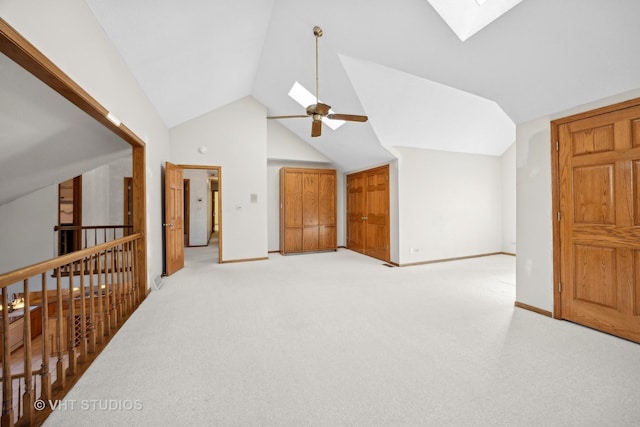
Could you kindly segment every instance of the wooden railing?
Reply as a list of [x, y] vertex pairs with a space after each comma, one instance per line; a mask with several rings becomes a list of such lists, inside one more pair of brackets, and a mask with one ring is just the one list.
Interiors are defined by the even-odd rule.
[[[123, 237], [130, 235], [133, 227], [124, 225], [73, 226], [60, 226], [56, 225], [53, 231], [57, 233], [58, 248], [57, 257], [66, 254], [116, 240]], [[74, 275], [80, 275], [80, 264], [77, 263], [61, 268], [61, 273], [63, 277], [69, 276], [71, 267], [75, 268]], [[85, 260], [84, 271], [86, 275], [90, 271], [98, 272], [98, 267], [96, 263], [91, 264], [89, 260]], [[53, 275], [57, 274], [57, 270], [53, 270]]]
[[86, 226], [77, 226], [55, 225], [54, 230], [57, 234], [58, 250], [56, 255], [60, 256], [78, 250], [84, 249], [121, 238], [131, 234], [133, 227], [128, 225], [108, 225]]
[[[143, 246], [143, 234], [137, 233], [0, 275], [2, 352], [2, 401], [1, 426], [35, 425], [43, 421], [51, 411], [51, 402], [62, 398], [70, 387], [85, 370], [114, 334], [145, 297], [146, 284], [141, 282], [139, 277], [144, 277], [139, 270], [144, 268], [137, 255]], [[65, 277], [60, 273], [65, 270], [70, 274]], [[86, 266], [98, 266], [88, 270]], [[10, 287], [13, 293], [10, 302]], [[52, 278], [51, 271], [57, 272]]]

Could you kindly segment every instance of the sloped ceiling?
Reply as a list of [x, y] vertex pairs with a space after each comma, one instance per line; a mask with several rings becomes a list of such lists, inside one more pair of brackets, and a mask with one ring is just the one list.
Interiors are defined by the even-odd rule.
[[[297, 0], [239, 0], [231, 2], [200, 0], [109, 0], [86, 0], [169, 127], [251, 94], [266, 107], [269, 115], [303, 114], [304, 110], [286, 95], [296, 80], [312, 92], [315, 86], [313, 25], [320, 25], [325, 32], [320, 41], [320, 98], [339, 113], [368, 114], [369, 123], [349, 123], [334, 132], [324, 125], [321, 138], [310, 138], [310, 118], [281, 120], [284, 125], [347, 171], [382, 162], [393, 157], [384, 147], [401, 146], [499, 154], [514, 141], [514, 125], [570, 107], [640, 87], [640, 59], [634, 42], [640, 38], [640, 2], [600, 0], [487, 0], [481, 8], [491, 9], [506, 1], [511, 9], [462, 42], [427, 0], [352, 0], [325, 0], [311, 4]], [[456, 4], [475, 0], [456, 0]]]
[[127, 143], [5, 56], [0, 53], [0, 154], [0, 206], [36, 190], [64, 181], [116, 159], [130, 155], [131, 149]]
[[[250, 95], [266, 106], [268, 115], [301, 114], [304, 110], [286, 94], [296, 80], [313, 91], [315, 84], [315, 42], [311, 28], [318, 24], [325, 32], [319, 43], [320, 98], [339, 113], [366, 114], [371, 118], [368, 123], [347, 123], [335, 132], [324, 126], [321, 138], [311, 138], [309, 118], [278, 121], [286, 128], [336, 163], [345, 172], [383, 163], [394, 157], [387, 148], [401, 146], [500, 155], [513, 141], [515, 124], [640, 87], [640, 56], [635, 45], [640, 38], [640, 2], [600, 0], [524, 0], [517, 4], [490, 24], [461, 41], [428, 0], [351, 0], [326, 0], [312, 4], [295, 0], [238, 0], [231, 2], [204, 0], [85, 0], [169, 128]], [[0, 165], [1, 204], [53, 182], [60, 182], [128, 152], [128, 146], [69, 105], [58, 105], [57, 96], [49, 100], [45, 92], [31, 94], [32, 106], [13, 101], [22, 82], [12, 80], [16, 71], [3, 59], [1, 63], [0, 147], [4, 159]], [[503, 0], [486, 0], [482, 8]], [[33, 122], [25, 122], [26, 112], [34, 116]]]

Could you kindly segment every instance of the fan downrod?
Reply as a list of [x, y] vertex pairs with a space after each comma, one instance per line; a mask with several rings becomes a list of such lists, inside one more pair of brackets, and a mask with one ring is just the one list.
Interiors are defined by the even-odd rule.
[[322, 37], [323, 35], [323, 30], [318, 26], [314, 26], [313, 31], [314, 35], [317, 37]]

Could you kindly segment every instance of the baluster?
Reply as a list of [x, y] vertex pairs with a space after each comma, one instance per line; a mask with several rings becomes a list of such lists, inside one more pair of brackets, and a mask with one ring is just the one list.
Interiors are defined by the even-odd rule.
[[137, 281], [136, 258], [136, 242], [134, 239], [131, 243], [131, 251], [130, 255], [131, 261], [131, 283], [132, 305], [132, 313], [138, 305], [137, 296], [136, 285]]
[[111, 250], [111, 290], [110, 294], [111, 314], [111, 328], [117, 328], [119, 321], [117, 313], [117, 303], [116, 299], [118, 286], [117, 285], [117, 274], [115, 268], [115, 258], [116, 256], [115, 251], [115, 247], [112, 247]]
[[62, 283], [61, 274], [61, 269], [59, 268], [57, 272], [56, 279], [56, 347], [57, 358], [56, 369], [56, 380], [54, 384], [54, 388], [59, 390], [64, 388], [66, 382], [65, 378], [64, 357], [63, 348], [64, 350], [64, 336], [63, 303]]
[[127, 311], [130, 315], [133, 310], [133, 303], [132, 286], [133, 282], [132, 271], [132, 246], [134, 242], [130, 241], [126, 243], [126, 267], [127, 265], [126, 273], [127, 277], [126, 281], [127, 299]]
[[42, 273], [42, 336], [42, 359], [40, 372], [41, 382], [41, 400], [48, 401], [51, 397], [51, 376], [49, 370], [49, 360], [51, 351], [49, 339], [49, 318], [48, 295], [46, 287], [46, 273]]
[[[94, 272], [92, 269], [89, 273], [89, 322], [87, 326], [88, 328], [88, 351], [93, 354], [96, 350], [96, 333], [94, 325], [95, 319], [95, 300], [94, 293], [95, 295], [94, 282]], [[98, 255], [93, 255], [89, 257], [93, 259]]]
[[102, 254], [107, 252], [104, 252], [97, 254], [98, 272], [98, 318], [97, 341], [100, 344], [102, 344], [104, 340], [105, 330], [105, 315], [103, 307], [103, 296], [106, 289], [106, 285], [103, 281], [103, 276], [106, 280], [106, 265], [103, 272], [102, 269], [103, 269], [101, 260], [102, 258]]
[[9, 339], [8, 292], [5, 286], [2, 290], [2, 347], [3, 361], [2, 365], [3, 379], [3, 397], [1, 421], [2, 426], [14, 426], [13, 395], [13, 389], [11, 373]]
[[24, 279], [23, 284], [24, 305], [23, 312], [23, 343], [24, 365], [24, 380], [25, 388], [22, 397], [22, 401], [24, 410], [23, 417], [25, 425], [30, 425], [34, 417], [34, 404], [35, 400], [33, 391], [32, 378], [33, 376], [31, 334], [31, 319], [30, 312], [31, 312], [29, 283], [29, 279]]
[[124, 279], [125, 275], [124, 268], [125, 268], [124, 261], [124, 244], [118, 246], [117, 253], [117, 260], [119, 268], [118, 271], [118, 309], [120, 319], [125, 319], [124, 310], [124, 302], [125, 294], [124, 289], [126, 285]]
[[138, 277], [137, 274], [137, 239], [132, 242], [132, 281], [133, 303], [133, 307], [137, 307], [139, 303]]
[[86, 303], [85, 286], [85, 277], [84, 260], [85, 259], [81, 260], [80, 283], [80, 305], [79, 309], [80, 325], [80, 334], [79, 338], [80, 350], [79, 348], [80, 354], [79, 361], [82, 363], [86, 362], [88, 349], [87, 346], [86, 308], [85, 303]]
[[68, 328], [68, 362], [67, 375], [71, 376], [75, 375], [77, 368], [77, 357], [75, 349], [76, 334], [75, 327], [75, 307], [74, 296], [73, 281], [74, 277], [73, 272], [76, 268], [72, 266], [69, 278], [69, 287]]

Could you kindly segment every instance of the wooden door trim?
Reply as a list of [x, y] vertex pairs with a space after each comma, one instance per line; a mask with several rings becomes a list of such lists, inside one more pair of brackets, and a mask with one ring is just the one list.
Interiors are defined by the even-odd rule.
[[222, 199], [222, 166], [204, 165], [177, 164], [177, 166], [183, 169], [217, 170], [218, 176], [218, 247], [218, 263], [222, 263], [225, 262], [222, 257], [223, 253], [223, 217], [222, 208], [223, 204]]
[[553, 266], [553, 298], [554, 302], [553, 309], [553, 317], [559, 319], [563, 319], [562, 308], [562, 295], [560, 287], [561, 275], [561, 257], [560, 220], [560, 169], [561, 165], [559, 159], [559, 129], [561, 125], [576, 121], [640, 106], [640, 98], [635, 98], [630, 100], [595, 109], [579, 113], [551, 121], [551, 135], [550, 148], [551, 156], [552, 202], [553, 244], [553, 254], [552, 258]]
[[184, 210], [184, 218], [183, 233], [186, 237], [185, 247], [190, 247], [190, 191], [190, 179], [186, 178], [183, 178], [183, 198], [185, 201], [183, 208]]
[[123, 124], [117, 126], [107, 118], [108, 110], [99, 103], [35, 47], [4, 20], [0, 17], [0, 51], [79, 108], [88, 114], [114, 133], [133, 146], [145, 146], [144, 142], [134, 133]]
[[0, 51], [48, 86], [54, 90], [129, 144], [132, 148], [132, 162], [134, 189], [133, 193], [134, 217], [134, 233], [141, 233], [145, 236], [137, 246], [137, 253], [140, 266], [136, 269], [138, 273], [138, 282], [145, 287], [146, 293], [150, 291], [147, 280], [146, 195], [146, 157], [144, 141], [122, 123], [118, 127], [106, 117], [109, 111], [98, 102], [2, 18], [0, 18]]

